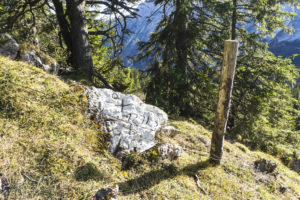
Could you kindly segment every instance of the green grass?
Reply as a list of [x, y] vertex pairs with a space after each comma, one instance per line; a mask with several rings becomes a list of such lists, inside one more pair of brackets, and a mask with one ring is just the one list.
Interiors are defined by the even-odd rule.
[[[91, 199], [97, 190], [103, 187], [118, 184], [121, 192], [118, 198], [122, 200], [129, 199], [170, 199], [277, 199], [300, 199], [300, 176], [286, 167], [277, 159], [264, 153], [251, 151], [242, 144], [225, 142], [222, 166], [214, 167], [209, 165], [207, 161], [209, 154], [210, 131], [193, 121], [170, 121], [170, 124], [178, 128], [182, 132], [167, 138], [158, 134], [157, 139], [162, 142], [167, 142], [181, 145], [184, 150], [181, 158], [175, 161], [160, 160], [159, 155], [155, 149], [140, 155], [130, 155], [128, 159], [132, 161], [132, 165], [122, 170], [122, 163], [106, 152], [107, 136], [100, 131], [100, 127], [88, 118], [85, 113], [87, 104], [82, 85], [78, 84], [67, 84], [55, 76], [48, 74], [37, 68], [2, 57], [0, 59], [0, 172], [10, 187], [10, 191], [0, 199]], [[254, 161], [260, 158], [265, 158], [279, 163], [276, 173], [267, 175], [254, 170]], [[279, 188], [284, 185], [290, 187], [284, 194], [280, 193]], [[196, 174], [199, 178], [201, 188], [198, 188], [195, 179]]]

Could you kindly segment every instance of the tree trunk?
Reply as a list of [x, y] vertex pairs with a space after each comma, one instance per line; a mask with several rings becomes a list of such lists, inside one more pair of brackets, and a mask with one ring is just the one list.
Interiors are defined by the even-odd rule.
[[180, 104], [180, 110], [181, 114], [188, 115], [190, 114], [190, 110], [189, 105], [186, 100], [182, 100], [189, 98], [188, 92], [189, 94], [188, 87], [188, 61], [187, 63], [188, 55], [188, 46], [189, 46], [188, 42], [189, 40], [187, 34], [187, 21], [188, 21], [187, 17], [188, 13], [184, 8], [188, 2], [185, 0], [176, 0], [176, 8], [174, 18], [174, 23], [176, 28], [175, 33], [175, 40], [176, 58], [175, 65], [176, 75], [175, 79], [176, 91], [175, 98], [170, 101], [176, 102], [185, 102]]
[[88, 33], [88, 29], [86, 24], [85, 21], [85, 11], [86, 1], [84, 0], [68, 0], [67, 2], [66, 0], [67, 6], [67, 14], [70, 21], [71, 28], [72, 52], [72, 62], [75, 66], [89, 77], [92, 77], [93, 71], [93, 66], [92, 51], [91, 47], [89, 43]]
[[[64, 11], [63, 5], [61, 1], [59, 0], [52, 0], [53, 3], [55, 7], [56, 15], [59, 24], [60, 30], [60, 32], [67, 47], [67, 49], [72, 55], [72, 42], [70, 32], [70, 26], [66, 18]], [[72, 64], [72, 60], [70, 60], [71, 65]], [[70, 58], [72, 58], [72, 56], [71, 54]]]
[[232, 20], [232, 28], [231, 35], [231, 39], [234, 40], [236, 39], [236, 32], [237, 16], [237, 0], [233, 0], [233, 5]]
[[[87, 75], [90, 80], [93, 75], [100, 79], [104, 84], [107, 88], [114, 89], [112, 85], [109, 84], [103, 76], [96, 71], [94, 69], [92, 54], [92, 49], [89, 43], [88, 30], [87, 26], [85, 22], [85, 12], [86, 0], [66, 0], [66, 13], [65, 15], [63, 4], [61, 0], [52, 0], [55, 7], [57, 20], [58, 20], [62, 36], [68, 50], [71, 54], [69, 58], [69, 62], [77, 69]], [[66, 15], [67, 14], [69, 21], [67, 20]]]
[[177, 55], [176, 66], [181, 73], [181, 74], [184, 79], [184, 83], [187, 84], [187, 50], [188, 48], [186, 31], [187, 33], [187, 14], [183, 8], [185, 6], [186, 2], [183, 0], [176, 0], [176, 9], [174, 18], [174, 22], [176, 26], [177, 30], [175, 30], [176, 32], [175, 41], [176, 51]]

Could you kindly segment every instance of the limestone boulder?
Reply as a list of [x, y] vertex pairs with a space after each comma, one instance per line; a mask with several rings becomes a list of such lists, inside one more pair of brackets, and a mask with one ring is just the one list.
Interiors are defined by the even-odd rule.
[[116, 155], [122, 152], [126, 154], [133, 152], [143, 152], [149, 149], [155, 145], [155, 135], [162, 125], [166, 123], [168, 119], [168, 117], [166, 113], [157, 107], [143, 103], [137, 96], [130, 94], [124, 94], [108, 89], [98, 89], [92, 86], [90, 89], [86, 88], [86, 94], [88, 101], [88, 111], [89, 115], [102, 125], [102, 130], [110, 134], [109, 152]]
[[1, 33], [0, 36], [0, 55], [4, 56], [9, 57], [12, 59], [16, 59], [17, 55], [19, 51], [19, 45], [10, 35]]

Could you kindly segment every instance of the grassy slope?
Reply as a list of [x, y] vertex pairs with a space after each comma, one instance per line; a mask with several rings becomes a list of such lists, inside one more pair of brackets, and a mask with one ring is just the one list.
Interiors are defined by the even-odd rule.
[[[0, 171], [3, 180], [7, 181], [11, 191], [0, 198], [15, 199], [90, 199], [99, 188], [106, 186], [119, 185], [121, 192], [119, 199], [281, 199], [300, 199], [300, 176], [287, 168], [274, 158], [259, 152], [252, 152], [242, 145], [225, 142], [224, 161], [220, 167], [212, 167], [207, 164], [209, 139], [211, 133], [195, 122], [189, 121], [174, 121], [170, 122], [182, 132], [169, 138], [158, 136], [159, 140], [181, 145], [184, 149], [182, 157], [176, 161], [157, 161], [157, 155], [155, 151], [151, 151], [142, 156], [133, 155], [130, 157], [135, 167], [128, 170], [121, 170], [121, 162], [105, 152], [106, 135], [99, 131], [99, 127], [85, 116], [86, 101], [81, 85], [64, 83], [56, 77], [45, 73], [41, 70], [23, 63], [12, 61], [6, 58], [0, 57]], [[268, 175], [257, 172], [253, 169], [253, 162], [259, 158], [265, 158], [279, 162], [278, 173]], [[289, 186], [288, 190], [284, 195], [279, 192], [280, 185]], [[194, 178], [195, 174], [199, 176], [201, 190], [197, 185]]]

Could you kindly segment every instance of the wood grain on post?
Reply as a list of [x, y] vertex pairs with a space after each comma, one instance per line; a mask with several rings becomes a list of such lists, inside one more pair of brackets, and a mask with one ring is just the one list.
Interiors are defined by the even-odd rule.
[[219, 94], [216, 112], [215, 117], [213, 133], [211, 142], [210, 159], [210, 163], [216, 164], [220, 164], [223, 152], [224, 137], [225, 135], [231, 99], [236, 64], [239, 44], [237, 40], [226, 40], [225, 43], [223, 60], [222, 69], [219, 88]]

